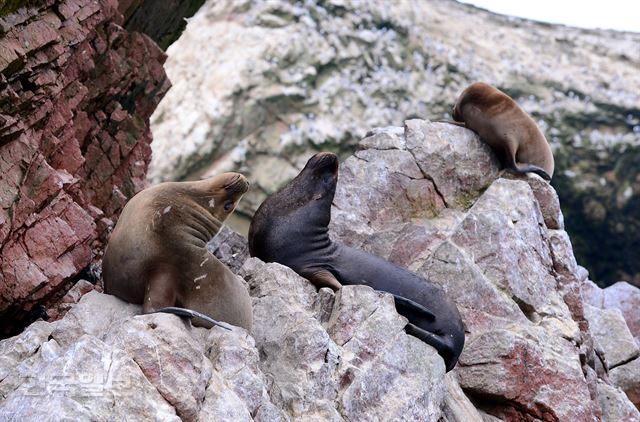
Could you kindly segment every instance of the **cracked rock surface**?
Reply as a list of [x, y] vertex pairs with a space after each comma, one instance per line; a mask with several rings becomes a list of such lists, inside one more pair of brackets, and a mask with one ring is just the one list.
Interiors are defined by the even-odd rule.
[[[584, 303], [582, 291], [591, 284], [574, 258], [569, 237], [558, 223], [562, 220], [554, 190], [535, 175], [516, 177], [502, 175], [486, 146], [457, 127], [413, 119], [403, 127], [376, 129], [360, 143], [358, 152], [341, 163], [330, 232], [335, 240], [379, 255], [408, 268], [442, 286], [458, 306], [466, 327], [466, 345], [456, 368], [445, 376], [443, 361], [432, 348], [404, 332], [405, 319], [396, 313], [392, 297], [364, 286], [346, 286], [336, 292], [316, 288], [287, 268], [248, 257], [246, 238], [225, 227], [209, 244], [209, 249], [247, 282], [254, 310], [253, 332], [195, 328], [176, 316], [163, 314], [139, 315], [140, 307], [91, 291], [58, 322], [35, 322], [23, 334], [0, 342], [0, 417], [23, 419], [45, 415], [45, 409], [55, 409], [57, 415], [75, 419], [112, 420], [126, 414], [135, 419], [176, 420], [412, 420], [453, 422], [482, 421], [640, 421], [637, 400], [638, 347], [621, 312]], [[439, 154], [456, 154], [461, 174], [438, 162]]]

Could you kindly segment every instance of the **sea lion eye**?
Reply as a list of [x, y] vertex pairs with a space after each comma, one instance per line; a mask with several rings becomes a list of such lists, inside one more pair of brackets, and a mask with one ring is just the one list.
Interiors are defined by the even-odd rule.
[[224, 211], [228, 212], [232, 210], [234, 205], [233, 201], [229, 200], [226, 200], [223, 206]]

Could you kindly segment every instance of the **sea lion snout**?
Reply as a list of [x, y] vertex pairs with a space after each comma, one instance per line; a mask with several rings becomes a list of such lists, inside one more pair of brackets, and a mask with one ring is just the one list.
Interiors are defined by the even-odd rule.
[[463, 120], [463, 118], [460, 113], [459, 108], [457, 103], [456, 103], [453, 108], [452, 111], [452, 117], [454, 121], [458, 122], [462, 122]]
[[309, 159], [306, 167], [315, 171], [329, 170], [333, 173], [336, 174], [338, 170], [338, 158], [336, 154], [329, 152], [322, 152], [316, 154]]
[[230, 197], [233, 196], [242, 195], [247, 192], [250, 186], [250, 183], [246, 177], [241, 174], [232, 172], [230, 173], [226, 173], [227, 179], [227, 183], [225, 183], [224, 188]]

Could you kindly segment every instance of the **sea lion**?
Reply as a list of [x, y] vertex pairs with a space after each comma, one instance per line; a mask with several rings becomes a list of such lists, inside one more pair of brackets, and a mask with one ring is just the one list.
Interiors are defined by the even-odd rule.
[[[189, 312], [165, 309], [175, 307], [186, 308], [249, 330], [252, 325], [252, 309], [249, 294], [241, 279], [233, 273], [206, 249], [206, 244], [220, 229], [224, 220], [229, 216], [244, 193], [248, 190], [249, 184], [245, 177], [237, 173], [225, 173], [205, 180], [188, 182], [166, 182], [141, 191], [128, 202], [122, 212], [109, 241], [102, 264], [105, 292], [132, 303], [142, 303], [144, 314], [159, 311], [175, 313], [184, 316]], [[194, 325], [211, 327], [211, 320], [205, 323], [194, 319]]]
[[534, 172], [547, 180], [551, 180], [554, 170], [554, 160], [551, 149], [544, 135], [532, 118], [508, 95], [494, 87], [485, 83], [477, 82], [466, 88], [458, 98], [453, 109], [452, 117], [457, 122], [464, 123], [464, 126], [476, 132], [497, 154], [506, 169], [516, 173]]
[[362, 284], [394, 295], [397, 310], [410, 321], [405, 330], [435, 348], [444, 359], [448, 372], [454, 367], [464, 345], [464, 329], [458, 310], [441, 288], [425, 279], [379, 257], [332, 241], [328, 232], [331, 215], [331, 206], [335, 193], [338, 175], [338, 160], [336, 155], [331, 153], [320, 153], [312, 156], [304, 168], [294, 179], [278, 192], [270, 196], [260, 205], [251, 222], [249, 233], [249, 254], [266, 262], [277, 262], [289, 267], [318, 287], [329, 287], [335, 290], [344, 285]]

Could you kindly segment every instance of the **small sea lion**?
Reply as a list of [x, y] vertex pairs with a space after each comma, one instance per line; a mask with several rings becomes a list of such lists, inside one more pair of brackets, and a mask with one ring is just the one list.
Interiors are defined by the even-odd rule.
[[251, 255], [267, 262], [277, 262], [289, 267], [318, 287], [329, 287], [335, 290], [344, 285], [362, 284], [394, 295], [397, 311], [409, 320], [406, 331], [435, 348], [444, 359], [448, 372], [455, 366], [464, 344], [464, 332], [462, 320], [454, 303], [449, 300], [441, 288], [425, 279], [377, 256], [331, 241], [328, 231], [331, 215], [331, 206], [335, 193], [338, 175], [338, 160], [336, 155], [331, 153], [319, 153], [312, 157], [301, 172], [280, 191], [268, 197], [257, 210], [250, 225], [249, 236], [249, 247]]
[[[133, 197], [124, 208], [109, 241], [102, 264], [105, 292], [116, 296], [128, 302], [143, 304], [143, 313], [169, 312], [184, 316], [200, 316], [196, 314], [189, 314], [190, 310], [250, 330], [252, 325], [252, 312], [250, 296], [242, 280], [231, 271], [206, 249], [206, 244], [220, 229], [224, 220], [231, 214], [239, 200], [248, 189], [249, 184], [245, 177], [237, 173], [226, 173], [200, 181], [162, 183], [144, 190]], [[194, 319], [194, 325], [209, 327], [215, 322], [205, 318], [205, 323]]]
[[477, 82], [466, 88], [459, 97], [453, 109], [452, 117], [457, 122], [463, 122], [464, 126], [476, 132], [496, 153], [506, 169], [516, 173], [534, 172], [547, 180], [551, 180], [554, 170], [554, 160], [551, 149], [543, 133], [531, 117], [508, 95], [494, 87], [485, 83]]

